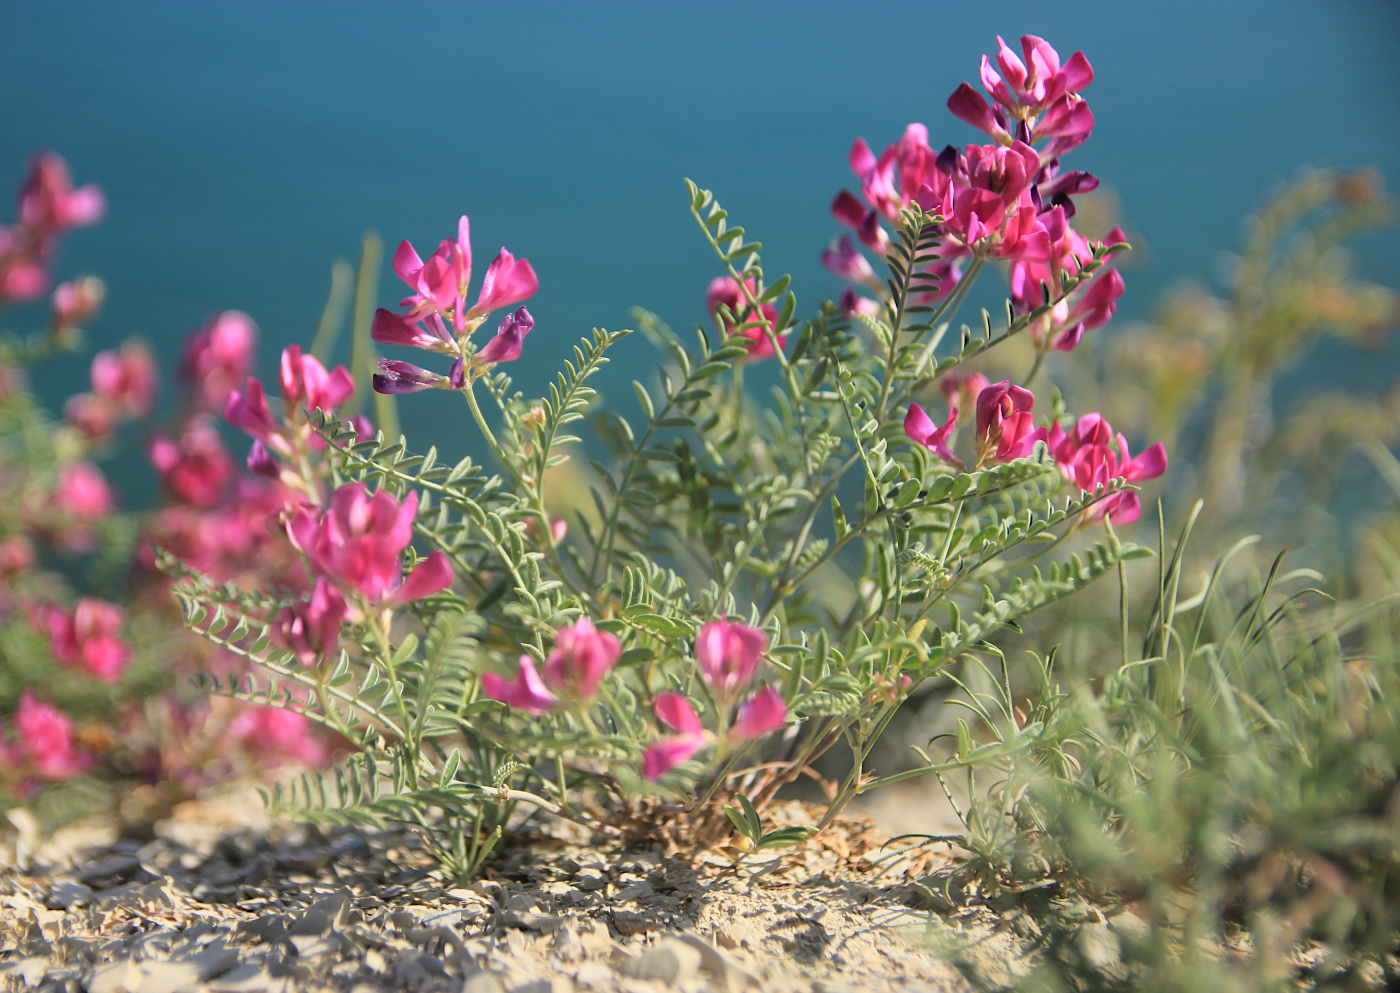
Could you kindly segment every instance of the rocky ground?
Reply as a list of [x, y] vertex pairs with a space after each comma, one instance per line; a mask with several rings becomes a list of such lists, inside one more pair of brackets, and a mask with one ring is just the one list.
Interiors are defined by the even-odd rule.
[[[325, 831], [270, 821], [256, 796], [241, 795], [182, 807], [145, 844], [119, 841], [99, 826], [39, 840], [21, 817], [0, 856], [0, 988], [146, 993], [330, 990], [358, 993], [386, 990], [516, 993], [696, 991], [967, 991], [956, 969], [929, 949], [930, 928], [975, 940], [985, 958], [1015, 960], [1012, 933], [983, 910], [937, 918], [921, 908], [919, 881], [951, 864], [947, 855], [889, 846], [868, 820], [855, 816], [780, 856], [739, 857], [736, 851], [668, 855], [659, 847], [600, 847], [562, 825], [505, 851], [480, 881], [464, 886], [445, 880], [410, 832]], [[805, 822], [807, 814], [791, 807], [778, 816]]]

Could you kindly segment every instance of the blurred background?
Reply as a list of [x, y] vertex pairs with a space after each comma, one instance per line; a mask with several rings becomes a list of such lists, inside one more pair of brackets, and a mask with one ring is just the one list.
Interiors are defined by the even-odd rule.
[[[1400, 6], [1388, 0], [1274, 0], [1116, 4], [799, 3], [308, 3], [83, 2], [0, 4], [0, 181], [19, 184], [32, 150], [49, 147], [69, 159], [76, 183], [99, 182], [110, 199], [106, 221], [67, 240], [56, 274], [95, 273], [109, 284], [106, 307], [91, 329], [94, 348], [137, 333], [153, 343], [168, 373], [184, 335], [223, 308], [246, 310], [262, 329], [259, 370], [267, 375], [284, 343], [309, 343], [328, 292], [333, 259], [356, 259], [364, 230], [379, 231], [388, 252], [405, 237], [426, 255], [465, 212], [472, 222], [477, 278], [501, 244], [534, 263], [542, 289], [528, 304], [539, 322], [512, 374], [526, 394], [540, 393], [566, 345], [595, 327], [629, 326], [629, 307], [646, 307], [678, 329], [705, 321], [704, 286], [720, 270], [687, 212], [682, 176], [713, 189], [737, 221], [765, 244], [765, 269], [792, 273], [802, 315], [841, 287], [818, 263], [819, 250], [841, 230], [827, 209], [839, 188], [856, 186], [845, 155], [858, 134], [879, 151], [914, 120], [928, 125], [933, 146], [984, 140], [945, 110], [946, 98], [1002, 36], [1039, 33], [1063, 54], [1084, 49], [1097, 73], [1086, 95], [1098, 120], [1093, 138], [1069, 160], [1101, 177], [1137, 249], [1126, 266], [1128, 289], [1110, 333], [1150, 314], [1171, 285], [1226, 279], [1249, 212], [1307, 165], [1377, 168], [1391, 190], [1400, 185], [1400, 134], [1393, 103], [1400, 86]], [[1376, 393], [1400, 373], [1400, 354], [1391, 343], [1363, 355], [1330, 341], [1279, 387], [1299, 395], [1325, 384]], [[432, 440], [451, 455], [471, 449], [459, 402], [435, 393], [402, 405], [403, 427], [421, 450]], [[1400, 286], [1400, 232], [1371, 232], [1354, 245], [1360, 279]], [[66, 360], [40, 384], [52, 406], [86, 385], [87, 355]], [[154, 491], [154, 478], [140, 472], [115, 481], [129, 500]], [[6, 314], [14, 331], [43, 323], [43, 305]], [[393, 306], [403, 289], [385, 266], [379, 301]], [[647, 346], [637, 337], [617, 354], [650, 364]], [[620, 377], [610, 394], [631, 397]], [[988, 305], [1002, 291], [986, 280]]]

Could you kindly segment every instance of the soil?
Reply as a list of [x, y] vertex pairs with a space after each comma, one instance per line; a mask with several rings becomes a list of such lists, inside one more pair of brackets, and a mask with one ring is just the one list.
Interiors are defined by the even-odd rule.
[[[951, 963], [932, 951], [931, 936], [954, 934], [977, 940], [981, 957], [1013, 964], [1019, 953], [1014, 935], [983, 908], [936, 915], [923, 908], [928, 880], [955, 863], [946, 850], [895, 846], [863, 815], [842, 818], [820, 835], [779, 853], [747, 854], [725, 847], [698, 855], [599, 843], [569, 824], [554, 824], [512, 844], [469, 886], [446, 880], [409, 830], [321, 829], [271, 820], [253, 793], [181, 805], [146, 844], [117, 840], [111, 827], [89, 824], [41, 840], [21, 814], [0, 847], [0, 989], [84, 990], [88, 993], [175, 993], [182, 991], [334, 990], [349, 993], [396, 990], [474, 993], [638, 993], [672, 990], [953, 993], [971, 990]], [[776, 809], [773, 823], [812, 823], [811, 812], [794, 804]]]

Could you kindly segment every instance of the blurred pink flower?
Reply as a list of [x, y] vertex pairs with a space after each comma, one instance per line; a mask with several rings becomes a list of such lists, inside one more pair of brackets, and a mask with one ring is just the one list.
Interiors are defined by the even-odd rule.
[[95, 355], [91, 365], [90, 376], [93, 394], [116, 405], [125, 416], [142, 417], [150, 412], [158, 382], [158, 373], [152, 355], [143, 342], [130, 340], [123, 344], [120, 350], [104, 350]]
[[189, 337], [182, 362], [182, 374], [191, 386], [195, 405], [202, 410], [223, 410], [229, 394], [247, 378], [252, 365], [252, 356], [257, 340], [257, 327], [248, 316], [238, 311], [225, 311], [214, 318], [204, 327]]
[[110, 487], [102, 473], [93, 463], [83, 460], [65, 463], [59, 470], [54, 497], [55, 504], [60, 512], [83, 521], [93, 521], [110, 515], [115, 509], [115, 499]]
[[905, 416], [904, 427], [907, 436], [917, 444], [932, 451], [945, 461], [962, 469], [966, 465], [949, 450], [947, 439], [956, 426], [959, 411], [957, 407], [951, 407], [945, 424], [941, 427], [936, 427], [921, 406], [916, 403], [911, 403]]
[[56, 287], [52, 296], [52, 315], [55, 326], [62, 328], [78, 327], [89, 323], [99, 311], [105, 296], [105, 284], [97, 277], [82, 277], [72, 281], [65, 282]]
[[722, 618], [703, 625], [695, 641], [696, 661], [705, 679], [720, 697], [730, 697], [754, 678], [768, 644], [768, 635], [760, 630]]
[[493, 309], [512, 305], [532, 296], [538, 290], [538, 280], [528, 260], [517, 260], [503, 247], [484, 274], [478, 302], [467, 311], [465, 298], [470, 281], [472, 260], [468, 219], [464, 214], [459, 220], [457, 239], [441, 241], [437, 251], [425, 263], [407, 240], [402, 241], [393, 258], [393, 270], [415, 293], [401, 301], [400, 306], [411, 308], [405, 318], [415, 322], [432, 313], [440, 314], [459, 336], [478, 326]]
[[411, 544], [413, 523], [417, 510], [417, 493], [410, 493], [402, 503], [385, 489], [370, 495], [364, 483], [344, 484], [332, 494], [329, 507], [318, 516], [303, 507], [294, 514], [287, 528], [295, 545], [307, 554], [313, 568], [320, 574], [358, 592], [372, 605], [397, 605], [447, 589], [453, 578], [451, 567], [442, 551], [433, 551], [405, 580], [402, 576], [401, 553]]
[[[736, 336], [748, 339], [748, 357], [759, 358], [771, 357], [776, 354], [768, 333], [776, 327], [778, 312], [772, 303], [760, 303], [756, 314], [739, 282], [730, 277], [720, 276], [711, 281], [707, 289], [707, 307], [720, 333], [727, 338]], [[756, 284], [751, 276], [746, 282], [749, 292], [756, 293]], [[778, 347], [785, 347], [787, 334], [778, 336]], [[727, 308], [730, 317], [724, 317], [720, 307]]]
[[679, 764], [687, 760], [704, 745], [704, 732], [700, 719], [687, 699], [679, 693], [667, 692], [656, 695], [654, 711], [659, 721], [679, 733], [662, 739], [643, 752], [643, 775], [653, 781]]
[[177, 499], [198, 507], [211, 508], [220, 502], [226, 485], [234, 471], [234, 463], [224, 446], [219, 433], [206, 418], [199, 417], [192, 420], [177, 442], [162, 434], [154, 435], [148, 445], [148, 457], [166, 486]]
[[603, 677], [616, 663], [622, 652], [621, 643], [611, 634], [597, 629], [587, 617], [581, 617], [572, 625], [557, 630], [554, 648], [543, 666], [543, 678], [546, 684], [573, 700], [588, 701], [594, 696]]
[[99, 186], [91, 184], [75, 189], [72, 184], [68, 166], [63, 158], [53, 152], [41, 152], [32, 159], [30, 171], [20, 191], [20, 221], [24, 226], [47, 235], [60, 233], [72, 227], [91, 225], [100, 220], [105, 211], [105, 198]]
[[347, 605], [337, 590], [324, 578], [317, 578], [310, 599], [279, 610], [269, 630], [270, 640], [280, 648], [294, 653], [301, 664], [313, 668], [319, 660], [331, 661], [339, 648], [341, 628], [348, 611]]
[[541, 678], [530, 655], [522, 654], [519, 660], [519, 669], [515, 681], [510, 681], [495, 673], [484, 673], [481, 678], [483, 692], [489, 697], [533, 716], [540, 716], [552, 709], [556, 701]]
[[757, 737], [782, 728], [786, 724], [787, 706], [780, 693], [771, 686], [763, 686], [751, 699], [740, 707], [737, 718], [729, 731], [731, 737], [738, 740], [745, 740]]
[[301, 713], [279, 707], [257, 706], [244, 709], [228, 723], [226, 734], [238, 742], [255, 758], [268, 765], [294, 764], [309, 767], [323, 766], [329, 756], [329, 749], [326, 743], [315, 731], [315, 724]]

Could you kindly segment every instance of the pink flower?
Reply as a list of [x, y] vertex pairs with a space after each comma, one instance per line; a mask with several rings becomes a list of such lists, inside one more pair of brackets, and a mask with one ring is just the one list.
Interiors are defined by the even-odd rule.
[[112, 403], [91, 393], [83, 393], [72, 396], [65, 402], [64, 417], [67, 422], [75, 427], [87, 438], [93, 440], [105, 439], [115, 428], [117, 412]]
[[947, 179], [940, 172], [936, 155], [929, 146], [927, 129], [923, 124], [911, 123], [898, 141], [888, 146], [877, 160], [865, 139], [857, 138], [849, 154], [849, 164], [861, 182], [861, 192], [871, 209], [866, 209], [854, 195], [844, 190], [833, 203], [832, 212], [836, 218], [854, 228], [863, 244], [884, 255], [889, 246], [889, 238], [880, 224], [880, 217], [895, 220], [921, 187], [928, 186], [941, 190]]
[[60, 468], [54, 498], [55, 505], [63, 514], [85, 521], [96, 520], [110, 515], [115, 509], [115, 499], [111, 489], [101, 471], [91, 462], [80, 460], [67, 463]]
[[48, 636], [50, 653], [58, 662], [69, 665], [78, 664], [103, 682], [114, 683], [119, 680], [131, 656], [131, 648], [118, 636], [125, 614], [119, 606], [94, 598], [86, 597], [80, 599], [71, 612], [52, 606], [40, 606], [30, 616], [35, 628]]
[[543, 671], [544, 682], [573, 700], [584, 701], [592, 699], [604, 675], [615, 665], [621, 654], [621, 643], [612, 634], [598, 630], [587, 617], [581, 617], [572, 626], [560, 628], [556, 634], [555, 646], [545, 663]]
[[834, 245], [822, 250], [821, 259], [823, 265], [838, 276], [851, 282], [870, 284], [876, 282], [875, 272], [870, 264], [854, 245], [848, 236], [843, 235]]
[[401, 306], [410, 307], [408, 318], [416, 321], [433, 312], [441, 315], [459, 336], [478, 326], [493, 309], [512, 305], [532, 296], [538, 290], [538, 280], [528, 260], [517, 260], [504, 247], [488, 267], [477, 303], [469, 310], [465, 310], [465, 298], [470, 279], [472, 260], [468, 218], [464, 215], [459, 219], [458, 234], [456, 241], [444, 240], [425, 264], [408, 241], [403, 241], [393, 257], [393, 269], [415, 293], [401, 302]]
[[[707, 289], [707, 307], [720, 333], [727, 338], [738, 337], [748, 339], [748, 355], [752, 358], [766, 358], [776, 354], [768, 333], [776, 328], [778, 312], [772, 303], [760, 304], [756, 312], [740, 284], [729, 276], [720, 276], [711, 281]], [[756, 285], [751, 276], [746, 282], [749, 292], [756, 294]], [[778, 336], [778, 347], [785, 346], [787, 334]]]
[[254, 757], [269, 765], [293, 764], [310, 767], [322, 766], [330, 755], [326, 744], [315, 732], [315, 725], [304, 714], [280, 707], [260, 706], [243, 709], [227, 726], [226, 735], [240, 743]]
[[[1082, 416], [1067, 435], [1058, 423], [1051, 426], [1048, 443], [1061, 474], [1085, 492], [1091, 493], [1115, 479], [1131, 482], [1154, 478], [1163, 474], [1168, 464], [1164, 446], [1158, 442], [1135, 458], [1131, 457], [1126, 439], [1121, 433], [1116, 435], [1118, 450], [1114, 451], [1112, 443], [1115, 437], [1111, 427], [1098, 413]], [[1112, 495], [1098, 502], [1087, 514], [1090, 521], [1107, 519], [1115, 525], [1132, 523], [1140, 517], [1141, 505], [1137, 492], [1123, 491]]]
[[764, 686], [748, 701], [740, 708], [737, 718], [729, 733], [732, 738], [739, 740], [746, 740], [758, 737], [783, 727], [786, 723], [787, 709], [785, 702], [779, 692], [770, 686]]
[[643, 754], [643, 773], [646, 778], [655, 780], [677, 765], [687, 760], [704, 745], [704, 732], [700, 719], [687, 699], [679, 693], [659, 693], [654, 704], [654, 711], [658, 720], [679, 733], [663, 739], [645, 750]]
[[[1084, 332], [1102, 326], [1112, 317], [1125, 287], [1122, 278], [1115, 269], [1104, 267], [1086, 287], [1081, 286], [1070, 299], [1058, 303], [1051, 312], [1031, 326], [1030, 333], [1038, 343], [1049, 336], [1053, 349], [1069, 352], [1077, 345]], [[1053, 294], [1064, 276], [1076, 276], [1094, 257], [1094, 246], [1070, 227], [1057, 220], [1063, 231], [1053, 245], [1047, 261], [1022, 260], [1012, 263], [1010, 275], [1011, 296], [1016, 309], [1023, 314], [1043, 305], [1044, 295], [1041, 284], [1048, 284]], [[1121, 244], [1125, 239], [1122, 230], [1115, 227], [1103, 240], [1104, 245]]]
[[161, 433], [154, 436], [148, 445], [148, 457], [169, 490], [178, 500], [198, 507], [211, 508], [220, 502], [226, 484], [234, 472], [234, 464], [224, 446], [218, 431], [204, 417], [193, 419], [177, 443]]
[[293, 344], [283, 350], [280, 366], [280, 382], [284, 400], [289, 411], [304, 406], [308, 411], [321, 410], [331, 414], [334, 408], [349, 399], [354, 394], [354, 380], [343, 365], [338, 365], [330, 372], [311, 354], [302, 354], [299, 345]]
[[976, 427], [980, 465], [989, 459], [1004, 462], [1030, 455], [1036, 442], [1046, 440], [1047, 429], [1033, 427], [1034, 396], [1030, 391], [1004, 381], [985, 388], [978, 396]]
[[1010, 144], [1012, 139], [1007, 129], [1004, 116], [990, 107], [984, 98], [967, 83], [963, 81], [948, 99], [947, 106], [953, 115], [987, 134], [1000, 144]]
[[18, 707], [12, 718], [18, 741], [15, 745], [0, 743], [0, 761], [4, 766], [20, 768], [35, 778], [50, 781], [66, 780], [90, 768], [93, 763], [93, 757], [76, 749], [69, 719], [55, 708], [38, 700], [29, 689], [22, 692]]
[[77, 189], [73, 188], [67, 163], [54, 152], [41, 152], [33, 158], [30, 172], [20, 192], [20, 220], [23, 225], [45, 235], [58, 234], [72, 227], [92, 225], [100, 220], [105, 211], [105, 199], [99, 187], [91, 184]]
[[249, 317], [238, 311], [226, 311], [216, 316], [203, 328], [191, 335], [187, 342], [182, 363], [182, 374], [192, 387], [196, 406], [205, 410], [223, 410], [229, 393], [248, 377], [257, 340], [257, 328]]
[[347, 604], [336, 589], [323, 577], [317, 579], [309, 600], [279, 610], [269, 630], [271, 640], [279, 647], [294, 653], [303, 666], [314, 667], [322, 659], [330, 661], [339, 648], [341, 628], [348, 611]]
[[916, 443], [932, 451], [945, 461], [961, 469], [965, 468], [965, 464], [949, 451], [947, 444], [948, 435], [955, 429], [958, 414], [958, 407], [951, 407], [946, 422], [941, 428], [937, 428], [920, 405], [916, 403], [911, 403], [906, 414], [904, 428], [908, 437]]
[[90, 374], [93, 394], [115, 405], [130, 417], [143, 417], [150, 412], [158, 381], [158, 375], [152, 355], [144, 344], [134, 339], [123, 344], [120, 350], [107, 350], [99, 352], [93, 358]]
[[233, 426], [241, 429], [271, 449], [283, 454], [289, 451], [286, 441], [280, 437], [281, 425], [272, 417], [261, 381], [254, 377], [249, 377], [245, 391], [231, 390], [227, 392], [223, 410], [225, 420]]
[[475, 356], [476, 361], [483, 363], [496, 363], [515, 360], [520, 356], [524, 337], [533, 327], [535, 321], [524, 306], [509, 314], [502, 320], [497, 333]]
[[768, 635], [760, 630], [722, 618], [703, 625], [695, 641], [696, 660], [703, 676], [719, 696], [728, 698], [753, 680], [768, 644]]
[[433, 551], [405, 580], [402, 576], [401, 554], [412, 541], [412, 528], [417, 509], [417, 494], [411, 492], [402, 503], [385, 489], [370, 495], [364, 483], [344, 484], [332, 494], [329, 507], [318, 518], [303, 507], [294, 514], [288, 528], [294, 544], [306, 554], [316, 572], [360, 593], [370, 605], [395, 606], [436, 593], [450, 586], [454, 575], [444, 553]]
[[540, 716], [553, 708], [556, 700], [546, 687], [529, 655], [521, 654], [519, 661], [519, 670], [515, 681], [509, 681], [496, 673], [486, 673], [481, 677], [483, 691], [489, 697], [533, 716]]
[[457, 344], [438, 313], [429, 313], [425, 318], [419, 319], [397, 314], [380, 307], [376, 312], [371, 327], [371, 336], [374, 341], [383, 344], [401, 345], [453, 354], [457, 349]]
[[992, 69], [987, 56], [982, 57], [980, 78], [988, 93], [1016, 119], [1021, 120], [1038, 113], [1067, 94], [1075, 94], [1093, 82], [1093, 69], [1082, 52], [1076, 52], [1062, 65], [1057, 51], [1041, 38], [1027, 34], [1020, 39], [1024, 59], [1018, 58], [1001, 37], [997, 38], [999, 49], [996, 61], [1001, 74]]
[[874, 300], [856, 293], [853, 287], [845, 287], [837, 304], [842, 313], [852, 317], [862, 315], [873, 318], [879, 318], [882, 308], [878, 302]]
[[105, 295], [105, 284], [97, 277], [83, 277], [76, 280], [65, 282], [55, 288], [52, 299], [53, 324], [59, 328], [69, 328], [81, 326], [91, 321], [99, 311]]
[[1003, 259], [1033, 258], [1045, 261], [1051, 248], [1051, 235], [1039, 217], [1031, 187], [1040, 169], [1039, 155], [1027, 144], [1018, 140], [1008, 147], [967, 145], [965, 153], [952, 159], [946, 185], [940, 188], [925, 185], [914, 196], [924, 210], [942, 214], [946, 231], [953, 243]]

